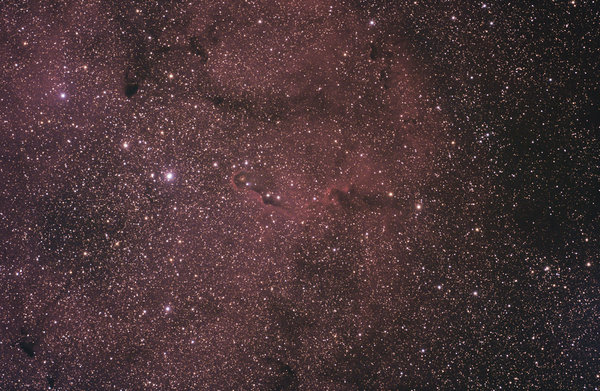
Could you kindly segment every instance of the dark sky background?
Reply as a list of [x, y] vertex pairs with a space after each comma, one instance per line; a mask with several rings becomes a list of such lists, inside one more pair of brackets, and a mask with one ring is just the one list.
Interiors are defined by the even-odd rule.
[[0, 390], [250, 390], [497, 390], [502, 389], [579, 390], [600, 388], [599, 134], [600, 6], [596, 1], [269, 1], [2, 1], [0, 11]]

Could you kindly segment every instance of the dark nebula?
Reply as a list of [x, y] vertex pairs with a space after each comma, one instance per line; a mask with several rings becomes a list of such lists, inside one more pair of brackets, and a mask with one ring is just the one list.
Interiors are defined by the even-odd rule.
[[34, 357], [35, 355], [35, 342], [30, 340], [24, 339], [19, 342], [19, 346], [23, 351], [26, 354], [30, 357]]
[[434, 1], [154, 1], [2, 2], [0, 103], [0, 390], [530, 390], [592, 390], [600, 388], [599, 198], [598, 5], [591, 0], [531, 3]]
[[332, 202], [339, 204], [342, 208], [350, 210], [362, 211], [378, 209], [389, 208], [401, 211], [402, 206], [409, 207], [398, 198], [390, 194], [374, 193], [369, 191], [368, 189], [360, 189], [352, 185], [346, 190], [342, 190], [335, 188], [330, 191], [329, 197]]
[[238, 189], [253, 192], [260, 196], [260, 198], [265, 205], [282, 206], [283, 202], [281, 198], [274, 189], [272, 182], [265, 175], [252, 173], [250, 172], [242, 171], [233, 176], [233, 182]]
[[136, 83], [126, 84], [124, 91], [126, 97], [128, 98], [132, 98], [137, 92], [139, 88], [139, 84]]
[[208, 53], [204, 46], [201, 44], [201, 40], [197, 37], [190, 37], [189, 40], [190, 49], [192, 53], [200, 57], [201, 61], [205, 64], [208, 60]]
[[55, 375], [51, 374], [48, 374], [47, 377], [48, 387], [51, 389], [53, 389], [55, 385], [57, 379], [56, 379]]

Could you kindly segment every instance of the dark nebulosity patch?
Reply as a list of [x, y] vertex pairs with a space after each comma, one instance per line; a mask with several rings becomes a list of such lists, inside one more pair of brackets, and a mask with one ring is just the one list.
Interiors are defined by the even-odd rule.
[[195, 55], [199, 57], [202, 62], [205, 63], [208, 61], [208, 53], [206, 49], [202, 44], [200, 39], [194, 36], [189, 38], [189, 44], [191, 52]]
[[126, 84], [124, 91], [126, 97], [128, 98], [132, 98], [137, 92], [139, 88], [139, 84], [137, 83], [129, 83], [131, 84]]
[[245, 171], [241, 171], [233, 177], [233, 182], [238, 189], [250, 191], [258, 194], [265, 205], [282, 206], [283, 204], [280, 196], [273, 192], [274, 186], [271, 179], [265, 174], [259, 174]]
[[36, 344], [33, 340], [26, 338], [25, 338], [18, 342], [20, 348], [25, 352], [28, 356], [33, 358], [35, 355], [35, 348]]
[[[55, 254], [66, 257], [59, 262], [64, 268], [74, 268], [86, 262], [86, 257], [82, 256], [82, 248], [87, 249], [87, 253], [109, 251], [113, 240], [118, 240], [123, 231], [125, 222], [124, 217], [115, 211], [113, 201], [115, 200], [101, 199], [93, 200], [84, 198], [84, 196], [75, 191], [67, 190], [59, 197], [50, 200], [40, 209], [41, 213], [39, 227], [39, 251], [45, 254]], [[72, 257], [76, 254], [80, 256]]]
[[405, 204], [402, 200], [389, 194], [383, 194], [372, 191], [368, 189], [360, 188], [352, 184], [347, 190], [343, 190], [335, 188], [331, 189], [329, 195], [330, 200], [340, 205], [343, 209], [355, 211], [373, 210], [387, 208], [398, 210]]
[[172, 47], [167, 45], [162, 45], [164, 46], [159, 46], [156, 48], [156, 52], [162, 54], [168, 53], [169, 52], [174, 49]]
[[20, 331], [21, 336], [16, 344], [26, 355], [32, 358], [37, 354], [35, 349], [38, 344], [38, 339], [33, 336], [27, 328], [21, 326]]
[[289, 391], [297, 389], [299, 385], [298, 377], [295, 371], [288, 364], [273, 358], [267, 357], [265, 360], [268, 365], [270, 365], [275, 373], [274, 377], [267, 389], [270, 391], [282, 391], [289, 390]]
[[264, 204], [266, 205], [281, 206], [282, 203], [281, 202], [277, 200], [277, 198], [269, 194], [265, 194], [260, 196]]
[[257, 183], [255, 175], [245, 171], [238, 172], [233, 178], [234, 183], [238, 189], [248, 189], [253, 190], [258, 192], [260, 189], [260, 185]]
[[134, 65], [130, 65], [128, 69], [126, 70], [125, 75], [125, 80], [124, 93], [127, 98], [131, 98], [138, 92], [140, 85], [141, 81], [145, 79], [146, 75], [146, 72], [141, 71]]
[[390, 78], [389, 73], [386, 69], [384, 69], [380, 71], [380, 77], [379, 79], [383, 84], [386, 89], [390, 88], [389, 81]]
[[225, 99], [223, 97], [219, 96], [215, 96], [213, 97], [209, 97], [208, 99], [216, 106], [218, 106], [224, 103]]
[[57, 378], [56, 379], [56, 374], [49, 373], [48, 375], [47, 373], [47, 379], [48, 387], [52, 390], [55, 386]]
[[375, 61], [376, 60], [380, 58], [381, 58], [382, 52], [381, 48], [377, 45], [373, 43], [371, 43], [370, 46], [371, 50], [369, 55], [371, 60]]

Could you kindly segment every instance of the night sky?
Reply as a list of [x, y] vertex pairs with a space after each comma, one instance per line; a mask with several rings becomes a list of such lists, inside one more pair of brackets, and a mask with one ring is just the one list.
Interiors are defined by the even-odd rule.
[[0, 390], [368, 390], [580, 390], [600, 388], [600, 88], [600, 4], [595, 1], [301, 1], [8, 1], [0, 5]]

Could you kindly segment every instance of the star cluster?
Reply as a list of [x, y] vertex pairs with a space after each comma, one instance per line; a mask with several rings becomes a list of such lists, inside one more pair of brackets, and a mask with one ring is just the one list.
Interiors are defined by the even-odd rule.
[[600, 385], [599, 187], [599, 9], [595, 1], [545, 1], [532, 3], [433, 1], [149, 1], [115, 2], [94, 0], [82, 2], [5, 2], [1, 33], [0, 136], [0, 388], [7, 390], [44, 389], [81, 390], [191, 390], [248, 389], [265, 390], [598, 389]]

